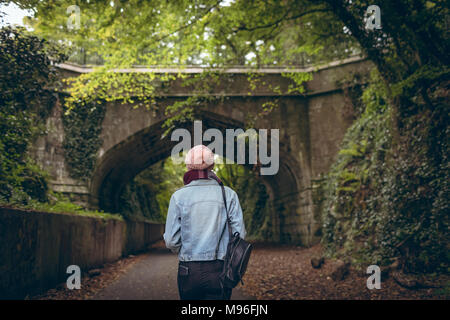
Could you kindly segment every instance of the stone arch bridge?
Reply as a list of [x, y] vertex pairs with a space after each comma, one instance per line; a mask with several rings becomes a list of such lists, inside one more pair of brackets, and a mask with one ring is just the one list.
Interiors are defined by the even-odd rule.
[[[279, 172], [275, 175], [261, 177], [268, 190], [273, 218], [282, 241], [309, 246], [318, 240], [317, 231], [319, 227], [315, 214], [311, 188], [313, 181], [326, 172], [333, 160], [346, 130], [354, 119], [354, 106], [343, 83], [354, 83], [353, 79], [365, 79], [373, 65], [368, 61], [360, 58], [352, 58], [315, 69], [304, 69], [296, 71], [313, 71], [313, 79], [305, 84], [305, 94], [276, 94], [263, 83], [280, 87], [284, 93], [292, 82], [281, 74], [287, 70], [270, 68], [255, 70], [261, 75], [263, 84], [249, 95], [249, 85], [247, 81], [248, 69], [231, 68], [225, 71], [227, 78], [233, 80], [213, 88], [210, 94], [224, 97], [208, 105], [201, 107], [195, 117], [203, 122], [203, 132], [209, 128], [228, 129], [242, 128], [247, 116], [257, 112], [265, 102], [277, 100], [278, 107], [268, 115], [257, 118], [254, 129], [279, 129]], [[38, 139], [32, 150], [33, 155], [51, 175], [50, 185], [53, 190], [71, 195], [73, 200], [85, 206], [114, 212], [123, 186], [141, 171], [156, 162], [169, 156], [172, 148], [177, 142], [170, 142], [170, 136], [160, 139], [163, 132], [161, 125], [164, 121], [164, 107], [180, 99], [184, 99], [192, 94], [192, 88], [182, 86], [175, 81], [157, 100], [158, 111], [149, 111], [144, 108], [135, 108], [131, 105], [108, 102], [101, 130], [102, 144], [98, 152], [94, 173], [87, 181], [80, 181], [70, 176], [62, 145], [64, 136], [60, 105], [56, 104], [47, 122], [48, 134]], [[60, 68], [62, 77], [76, 76], [82, 73], [91, 72], [90, 68], [64, 64]], [[191, 73], [202, 72], [201, 68], [187, 68], [182, 72]], [[121, 72], [145, 72], [153, 70], [135, 68]], [[158, 72], [179, 72], [179, 70], [161, 70]], [[186, 128], [191, 129], [192, 124], [186, 124]]]

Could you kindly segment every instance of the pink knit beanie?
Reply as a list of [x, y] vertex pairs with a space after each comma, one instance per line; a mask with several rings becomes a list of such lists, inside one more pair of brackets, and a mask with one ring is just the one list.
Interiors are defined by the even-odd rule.
[[207, 147], [203, 145], [197, 145], [190, 149], [185, 158], [185, 162], [187, 169], [192, 170], [203, 170], [211, 166], [214, 162], [214, 155], [212, 151]]

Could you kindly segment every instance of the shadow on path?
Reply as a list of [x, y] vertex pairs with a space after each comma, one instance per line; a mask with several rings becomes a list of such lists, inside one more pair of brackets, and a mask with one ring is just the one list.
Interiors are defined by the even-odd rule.
[[[93, 297], [93, 300], [178, 300], [179, 298], [176, 278], [178, 262], [177, 256], [166, 249], [159, 249], [153, 249], [147, 253], [123, 275], [111, 284], [100, 291]], [[252, 300], [256, 298], [245, 295], [238, 287], [233, 290], [232, 300], [242, 300], [247, 299]]]

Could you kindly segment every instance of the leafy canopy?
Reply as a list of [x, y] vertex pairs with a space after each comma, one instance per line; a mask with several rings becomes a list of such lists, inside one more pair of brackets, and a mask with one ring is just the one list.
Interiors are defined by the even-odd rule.
[[[69, 108], [112, 100], [143, 105], [149, 108], [155, 105], [155, 99], [158, 95], [155, 84], [172, 80], [176, 77], [172, 74], [109, 72], [112, 70], [140, 65], [151, 66], [177, 66], [198, 65], [208, 68], [221, 68], [233, 65], [244, 65], [248, 67], [271, 66], [294, 66], [324, 62], [359, 52], [358, 46], [349, 33], [344, 32], [343, 25], [333, 14], [326, 3], [314, 3], [310, 1], [145, 1], [138, 0], [122, 1], [38, 1], [28, 0], [15, 2], [24, 8], [33, 8], [36, 14], [25, 21], [38, 34], [47, 39], [65, 44], [72, 51], [72, 61], [103, 64], [93, 72], [68, 80], [70, 96], [65, 102]], [[193, 97], [168, 109], [167, 114], [173, 117], [165, 124], [170, 128], [177, 121], [192, 117], [193, 107], [200, 97]], [[80, 28], [71, 28], [67, 21], [75, 22], [65, 10], [75, 3], [80, 9]], [[207, 82], [200, 74], [197, 80], [203, 87]], [[310, 77], [300, 76], [299, 84]]]

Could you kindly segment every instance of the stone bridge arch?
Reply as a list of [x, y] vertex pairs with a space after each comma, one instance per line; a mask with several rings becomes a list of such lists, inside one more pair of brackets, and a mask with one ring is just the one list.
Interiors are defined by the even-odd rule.
[[[124, 138], [119, 136], [125, 134], [119, 130], [103, 131], [110, 133], [108, 139], [111, 143], [105, 141], [100, 153], [89, 187], [89, 201], [91, 207], [98, 208], [108, 212], [117, 212], [119, 205], [119, 199], [125, 185], [143, 170], [161, 160], [170, 156], [172, 148], [179, 142], [170, 140], [170, 134], [165, 137], [161, 138], [164, 131], [162, 125], [164, 120], [157, 115], [151, 120], [152, 124]], [[306, 187], [302, 185], [300, 164], [287, 152], [287, 146], [280, 142], [279, 149], [280, 156], [278, 173], [273, 176], [260, 176], [261, 180], [265, 185], [269, 195], [269, 206], [278, 213], [274, 218], [273, 223], [279, 225], [280, 234], [305, 234], [296, 229], [299, 225], [299, 221], [310, 215], [301, 212], [299, 208], [301, 195], [299, 190]], [[225, 138], [225, 129], [244, 129], [243, 114], [235, 113], [235, 118], [231, 118], [226, 104], [212, 111], [207, 106], [200, 112], [196, 112], [196, 119], [202, 121], [203, 132], [210, 128], [215, 128], [220, 130]], [[143, 119], [152, 115], [142, 109], [142, 115], [133, 117], [122, 117], [128, 121], [135, 119]], [[125, 115], [129, 112], [141, 112], [119, 105], [114, 106], [120, 110], [120, 114]], [[193, 137], [192, 121], [179, 126], [190, 131]], [[289, 241], [306, 241], [306, 239], [293, 239], [289, 236]], [[121, 121], [121, 126], [128, 126]], [[226, 147], [226, 142], [224, 138], [224, 150]], [[109, 123], [109, 119], [105, 119], [105, 123]], [[119, 141], [116, 145], [111, 141]], [[105, 145], [110, 147], [105, 150]], [[111, 112], [108, 116], [114, 116]], [[306, 225], [311, 221], [305, 221]], [[203, 142], [207, 145], [210, 142]]]
[[[231, 84], [215, 88], [211, 94], [223, 97], [196, 109], [196, 118], [203, 121], [203, 132], [208, 128], [229, 129], [244, 128], [243, 124], [248, 116], [260, 109], [265, 102], [277, 99], [278, 107], [270, 114], [259, 118], [253, 128], [280, 129], [280, 168], [276, 175], [262, 177], [270, 196], [274, 219], [279, 226], [280, 240], [309, 246], [319, 239], [315, 234], [319, 226], [314, 216], [315, 206], [312, 200], [311, 188], [313, 180], [327, 171], [335, 156], [344, 133], [353, 120], [352, 102], [345, 93], [344, 83], [351, 83], [354, 77], [362, 79], [368, 74], [372, 66], [366, 59], [355, 58], [345, 61], [336, 62], [319, 69], [297, 70], [313, 72], [313, 80], [305, 84], [306, 94], [277, 94], [263, 86], [250, 96], [246, 81], [248, 69], [227, 70], [233, 80]], [[170, 136], [160, 140], [163, 129], [161, 125], [165, 119], [164, 108], [179, 99], [184, 99], [192, 94], [190, 90], [176, 84], [157, 100], [157, 108], [150, 111], [143, 108], [134, 109], [132, 105], [107, 103], [100, 137], [103, 142], [98, 154], [94, 173], [86, 182], [71, 178], [69, 169], [64, 157], [62, 144], [64, 133], [61, 118], [61, 106], [55, 106], [53, 114], [48, 120], [49, 134], [39, 139], [34, 146], [34, 156], [51, 175], [51, 186], [54, 190], [71, 195], [73, 199], [86, 206], [114, 211], [117, 206], [117, 199], [124, 184], [145, 168], [169, 155], [176, 142], [170, 142]], [[285, 90], [291, 82], [280, 74], [286, 70], [276, 69], [259, 69], [264, 81]], [[79, 66], [61, 65], [62, 77], [75, 76], [92, 70]], [[201, 72], [200, 68], [186, 72]], [[147, 72], [139, 69], [131, 72]], [[284, 234], [290, 235], [283, 239]]]

